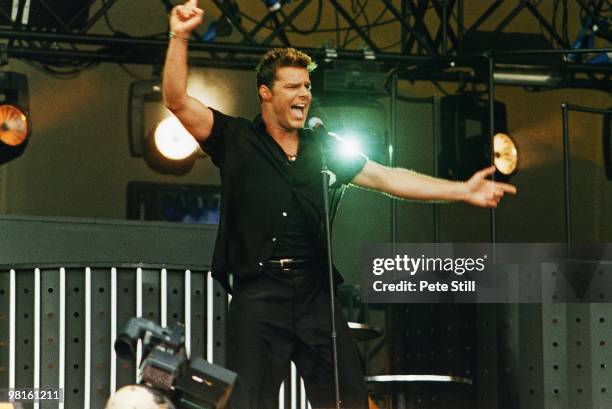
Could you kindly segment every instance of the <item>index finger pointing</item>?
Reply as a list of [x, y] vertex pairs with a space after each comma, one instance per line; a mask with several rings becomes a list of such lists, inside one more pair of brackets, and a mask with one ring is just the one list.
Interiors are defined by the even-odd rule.
[[515, 186], [510, 184], [498, 182], [496, 182], [496, 186], [501, 188], [504, 192], [514, 194], [518, 193], [517, 192], [517, 190]]
[[198, 5], [198, 0], [188, 0], [186, 4], [187, 5], [194, 7], [197, 7]]

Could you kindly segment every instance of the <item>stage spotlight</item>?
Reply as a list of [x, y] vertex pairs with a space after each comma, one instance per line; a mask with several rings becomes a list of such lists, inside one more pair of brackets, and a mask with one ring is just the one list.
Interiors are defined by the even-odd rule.
[[[446, 95], [440, 102], [437, 121], [440, 125], [440, 147], [438, 163], [438, 173], [440, 177], [457, 180], [466, 180], [475, 172], [490, 165], [492, 152], [489, 124], [489, 106], [488, 101], [482, 100], [475, 95]], [[515, 171], [518, 160], [517, 152], [513, 142], [507, 135], [507, 121], [505, 104], [495, 101], [495, 116], [494, 120], [496, 137], [493, 143], [494, 156], [493, 161], [497, 169], [495, 178], [506, 182]]]
[[493, 141], [494, 163], [497, 171], [508, 176], [515, 172], [518, 162], [518, 152], [512, 138], [504, 133], [498, 133], [494, 135]]
[[28, 119], [25, 113], [17, 107], [13, 105], [0, 105], [0, 141], [7, 146], [14, 148], [24, 144], [29, 135], [29, 128]]
[[[216, 20], [215, 20], [210, 23], [206, 32], [202, 37], [203, 42], [212, 42], [218, 37], [227, 37], [231, 35], [233, 31], [232, 24], [227, 15], [223, 14]], [[241, 22], [241, 13], [238, 4], [233, 0], [225, 0], [225, 6], [232, 15], [236, 21]]]
[[146, 137], [144, 158], [148, 165], [158, 172], [166, 174], [183, 175], [190, 171], [193, 167], [200, 147], [191, 135], [180, 123], [176, 117], [171, 116], [162, 120], [153, 130], [148, 133]]
[[31, 128], [29, 118], [27, 114], [28, 99], [27, 90], [27, 79], [25, 75], [7, 72], [5, 73], [0, 73], [0, 94], [3, 94], [3, 100], [0, 106], [0, 165], [5, 163], [18, 157], [23, 153], [28, 143], [31, 132]]
[[337, 135], [344, 141], [339, 145], [342, 149], [338, 152], [338, 159], [349, 159], [358, 152], [378, 162], [384, 163], [387, 156], [385, 133], [384, 125], [386, 120], [384, 107], [377, 101], [364, 98], [358, 100], [345, 97], [318, 97], [313, 102], [310, 113], [311, 117], [318, 117], [322, 119], [330, 133]]
[[160, 173], [166, 174], [183, 175], [193, 168], [196, 158], [202, 153], [197, 143], [194, 139], [173, 115], [164, 107], [161, 92], [161, 86], [159, 82], [154, 80], [132, 82], [130, 89], [128, 122], [129, 138], [131, 155], [137, 157], [143, 157], [148, 165], [154, 170]]
[[344, 144], [342, 145], [342, 149], [341, 154], [346, 157], [353, 157], [361, 152], [361, 146], [357, 138], [353, 136], [349, 136], [344, 139]]
[[514, 85], [519, 84], [524, 86], [545, 87], [552, 88], [558, 86], [562, 79], [561, 75], [557, 72], [552, 72], [551, 69], [545, 68], [532, 68], [530, 67], [526, 68], [509, 65], [506, 66], [499, 64], [494, 73], [494, 80], [496, 84], [505, 85]]
[[195, 154], [198, 149], [198, 144], [191, 134], [186, 130], [176, 117], [172, 116], [161, 121], [154, 131], [154, 142], [156, 147], [163, 156], [172, 160], [182, 160]]

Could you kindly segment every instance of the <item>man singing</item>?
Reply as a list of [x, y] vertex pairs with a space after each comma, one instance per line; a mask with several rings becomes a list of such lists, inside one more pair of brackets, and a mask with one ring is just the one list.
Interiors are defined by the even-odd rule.
[[[238, 379], [229, 406], [238, 409], [262, 409], [274, 407], [290, 360], [294, 362], [305, 382], [308, 399], [314, 408], [334, 407], [334, 389], [330, 334], [330, 308], [325, 262], [326, 243], [323, 228], [323, 207], [321, 173], [322, 140], [304, 126], [312, 98], [309, 74], [316, 66], [309, 56], [292, 48], [272, 49], [264, 55], [256, 70], [261, 112], [253, 121], [229, 116], [208, 107], [186, 93], [188, 41], [191, 31], [201, 24], [204, 13], [193, 0], [173, 8], [170, 18], [170, 36], [163, 78], [163, 92], [166, 105], [194, 137], [219, 169], [222, 183], [221, 216], [212, 265], [213, 276], [229, 288], [228, 274], [233, 275], [232, 296], [228, 318], [228, 368], [238, 373]], [[477, 172], [465, 183], [437, 179], [400, 168], [388, 168], [358, 155], [347, 164], [329, 163], [333, 184], [328, 188], [333, 203], [340, 191], [340, 187], [349, 183], [406, 199], [441, 201], [463, 201], [479, 207], [496, 207], [504, 193], [516, 193], [514, 186], [486, 180], [494, 171], [493, 167]], [[337, 332], [340, 394], [343, 408], [367, 408], [367, 397], [363, 374], [357, 352], [346, 323], [337, 305]]]

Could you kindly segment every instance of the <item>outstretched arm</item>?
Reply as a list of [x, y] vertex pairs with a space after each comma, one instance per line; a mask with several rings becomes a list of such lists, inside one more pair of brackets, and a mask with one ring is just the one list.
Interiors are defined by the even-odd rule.
[[200, 142], [205, 140], [211, 134], [213, 123], [213, 112], [201, 102], [187, 94], [188, 63], [187, 65], [188, 40], [191, 33], [203, 20], [204, 11], [198, 7], [197, 0], [190, 0], [185, 3], [174, 7], [169, 17], [170, 35], [163, 75], [163, 95], [166, 107], [174, 114], [191, 134]]
[[432, 177], [401, 168], [390, 168], [368, 160], [361, 172], [356, 175], [352, 182], [357, 185], [379, 191], [399, 198], [416, 200], [433, 201], [464, 201], [472, 205], [482, 207], [496, 207], [505, 193], [516, 194], [516, 188], [512, 185], [486, 179], [496, 171], [493, 166], [477, 172], [466, 182], [456, 182]]

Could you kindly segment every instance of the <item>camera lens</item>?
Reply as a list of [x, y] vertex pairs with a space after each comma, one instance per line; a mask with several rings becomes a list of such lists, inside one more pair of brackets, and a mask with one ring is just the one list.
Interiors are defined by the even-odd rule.
[[115, 351], [120, 358], [126, 359], [135, 357], [135, 352], [137, 340], [129, 338], [124, 334], [120, 334], [115, 342], [114, 347]]

